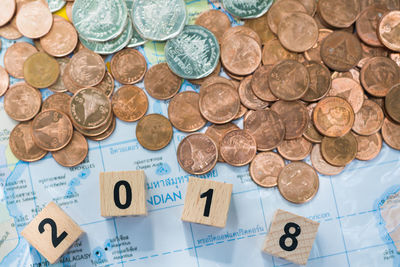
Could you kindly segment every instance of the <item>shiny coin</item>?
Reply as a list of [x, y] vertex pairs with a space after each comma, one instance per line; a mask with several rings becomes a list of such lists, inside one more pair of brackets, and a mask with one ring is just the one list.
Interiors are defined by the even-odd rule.
[[361, 10], [360, 4], [359, 0], [322, 0], [318, 2], [318, 8], [319, 14], [324, 21], [333, 27], [340, 28], [346, 28], [351, 26], [356, 20]]
[[56, 59], [59, 65], [60, 73], [60, 74], [57, 80], [53, 85], [49, 86], [49, 89], [53, 91], [54, 92], [63, 92], [67, 91], [67, 89], [64, 84], [63, 80], [64, 72], [66, 68], [68, 63], [69, 63], [70, 59], [69, 57], [62, 57]]
[[344, 166], [348, 164], [355, 159], [357, 152], [357, 141], [352, 133], [347, 133], [346, 135], [339, 137], [331, 138], [333, 137], [324, 137], [321, 144], [321, 151], [322, 155], [327, 162], [332, 165], [337, 166]]
[[152, 97], [160, 100], [164, 100], [172, 98], [173, 96], [177, 94], [180, 88], [182, 83], [182, 79], [174, 74], [168, 67], [167, 63], [162, 63], [155, 65], [149, 69], [144, 78], [144, 85], [146, 90]]
[[371, 135], [379, 131], [383, 124], [384, 118], [384, 114], [380, 106], [373, 101], [366, 99], [363, 104], [360, 110], [355, 115], [355, 120], [352, 129], [357, 134], [366, 136]]
[[356, 159], [366, 161], [371, 160], [378, 156], [381, 150], [382, 146], [382, 138], [380, 134], [379, 133], [375, 133], [375, 134], [368, 136], [359, 136], [361, 135], [354, 134], [356, 138], [357, 142], [357, 148], [358, 146], [356, 157]]
[[74, 130], [72, 138], [68, 145], [62, 149], [58, 151], [52, 152], [53, 157], [56, 162], [65, 167], [72, 167], [80, 164], [86, 157], [88, 153], [88, 145], [86, 140], [84, 136], [78, 132]]
[[265, 187], [272, 187], [276, 186], [279, 174], [285, 165], [284, 160], [277, 154], [273, 152], [263, 152], [258, 154], [257, 154], [251, 163], [249, 169], [250, 175], [253, 181], [260, 186]]
[[386, 144], [387, 144], [392, 148], [398, 150], [400, 150], [400, 125], [396, 124], [389, 120], [390, 119], [385, 118], [384, 123], [382, 127], [382, 136]]
[[400, 52], [400, 48], [399, 27], [400, 16], [400, 12], [399, 10], [395, 10], [384, 14], [379, 23], [378, 28], [378, 36], [381, 42], [388, 48], [394, 51]]
[[114, 116], [110, 116], [105, 124], [101, 126], [94, 129], [86, 129], [81, 127], [76, 124], [74, 124], [75, 129], [85, 136], [88, 137], [95, 137], [100, 135], [106, 132], [110, 127], [113, 122]]
[[0, 97], [5, 94], [9, 86], [10, 79], [8, 74], [4, 68], [0, 66]]
[[254, 94], [259, 98], [265, 101], [277, 101], [277, 99], [272, 93], [269, 86], [269, 74], [273, 67], [273, 65], [265, 65], [259, 67], [252, 76], [251, 83], [251, 88]]
[[270, 41], [269, 41], [264, 45], [262, 53], [262, 61], [263, 65], [272, 65], [276, 64], [282, 60], [289, 59], [295, 60], [299, 60], [300, 58], [300, 54], [294, 53], [289, 51], [283, 47], [278, 39], [274, 39]]
[[[220, 151], [220, 146], [222, 139], [226, 133], [227, 133], [233, 130], [236, 130], [241, 129], [235, 124], [231, 123], [228, 123], [224, 124], [213, 124], [207, 128], [205, 134], [209, 137], [216, 143], [218, 150], [219, 151]], [[224, 162], [219, 152], [218, 158], [219, 163], [220, 162]]]
[[255, 110], [265, 109], [269, 104], [270, 103], [263, 100], [262, 100], [256, 96], [253, 92], [251, 85], [252, 80], [252, 76], [248, 76], [243, 80], [241, 82], [238, 90], [241, 103], [246, 107], [250, 109]]
[[169, 144], [172, 138], [173, 133], [173, 129], [171, 124], [169, 120], [163, 116], [159, 114], [150, 114], [143, 117], [138, 123], [136, 127], [136, 136], [139, 143], [145, 148], [151, 150], [160, 150], [165, 147]]
[[71, 78], [69, 72], [70, 65], [68, 62], [67, 65], [65, 67], [64, 72], [62, 78], [63, 85], [65, 86], [65, 90], [66, 88], [70, 93], [74, 94], [81, 89], [85, 87], [83, 87], [74, 83]]
[[272, 6], [267, 14], [267, 17], [268, 25], [272, 32], [276, 34], [278, 33], [278, 27], [280, 22], [286, 19], [286, 17], [290, 14], [294, 12], [301, 12], [306, 13], [306, 9], [305, 8], [299, 1], [295, 0], [284, 0], [280, 1], [275, 1], [275, 2]]
[[284, 158], [288, 160], [295, 161], [299, 161], [304, 159], [310, 154], [312, 147], [312, 143], [308, 141], [304, 138], [300, 137], [295, 139], [289, 140], [284, 140], [277, 148], [278, 151], [280, 155]]
[[301, 100], [309, 102], [313, 102], [319, 100], [325, 96], [328, 92], [331, 87], [331, 75], [329, 69], [324, 66], [324, 65], [314, 61], [310, 61], [305, 63], [304, 64], [309, 74], [310, 80], [309, 87], [304, 96], [301, 97]]
[[28, 1], [21, 6], [18, 11], [16, 15], [16, 24], [19, 31], [25, 36], [32, 39], [39, 38], [47, 34], [50, 30], [53, 22], [53, 18], [51, 13], [47, 5], [42, 1]]
[[123, 84], [133, 84], [138, 82], [143, 79], [147, 69], [147, 64], [145, 59], [142, 54], [138, 51], [134, 49], [129, 48], [120, 51], [114, 55], [111, 61], [111, 72], [117, 81]]
[[361, 109], [364, 99], [364, 93], [362, 88], [360, 84], [353, 79], [344, 77], [342, 78], [337, 78], [332, 80], [332, 87], [327, 96], [335, 96], [340, 97], [346, 100], [352, 107], [354, 112], [357, 113]]
[[111, 74], [107, 71], [102, 81], [97, 85], [94, 87], [96, 88], [103, 92], [103, 93], [109, 97], [113, 94], [114, 90], [114, 79]]
[[[127, 46], [127, 47], [132, 48], [145, 44], [148, 40], [143, 38], [137, 31], [134, 27], [132, 27], [133, 31], [132, 36]], [[131, 11], [129, 11], [129, 15], [128, 13], [129, 19], [133, 26], [133, 21], [131, 17]], [[128, 3], [127, 1], [126, 3]], [[133, 3], [132, 4], [133, 6]]]
[[60, 74], [60, 70], [58, 62], [52, 57], [43, 52], [39, 52], [32, 55], [25, 61], [24, 66], [24, 77], [27, 83], [32, 86], [36, 88], [46, 88], [50, 86], [56, 82]]
[[47, 0], [49, 7], [49, 8], [51, 12], [55, 12], [61, 9], [65, 6], [66, 2], [65, 0]]
[[74, 54], [71, 60], [67, 69], [69, 76], [74, 84], [81, 87], [88, 87], [97, 85], [101, 82], [105, 74], [105, 65], [103, 59], [97, 54], [87, 49], [81, 49], [78, 53]]
[[24, 73], [23, 68], [25, 60], [30, 56], [37, 52], [36, 48], [30, 44], [25, 42], [16, 42], [11, 46], [7, 49], [4, 55], [4, 64], [5, 68], [10, 75], [16, 78], [23, 79], [24, 77]]
[[16, 9], [16, 1], [14, 0], [6, 0], [2, 2], [2, 11], [0, 17], [0, 26], [2, 26], [4, 25], [11, 20], [13, 16]]
[[387, 10], [378, 5], [371, 5], [362, 11], [356, 22], [356, 27], [357, 33], [361, 40], [367, 44], [372, 46], [376, 46], [380, 47], [382, 44], [377, 35], [377, 26], [379, 21], [383, 15]]
[[387, 95], [385, 99], [385, 105], [386, 111], [388, 114], [395, 122], [400, 123], [400, 84], [394, 85]]
[[248, 164], [252, 161], [256, 154], [257, 148], [257, 143], [253, 137], [248, 131], [239, 129], [231, 131], [225, 134], [221, 142], [220, 147], [220, 153], [224, 161], [229, 164], [233, 166], [243, 166]]
[[292, 162], [284, 167], [280, 173], [278, 177], [278, 188], [282, 196], [287, 200], [293, 203], [297, 204], [301, 204], [311, 200], [316, 194], [318, 190], [319, 186], [319, 178], [316, 172], [312, 167], [307, 164], [303, 162]]
[[344, 170], [344, 166], [338, 167], [339, 166], [334, 166], [325, 161], [326, 160], [322, 157], [321, 150], [321, 144], [317, 144], [313, 146], [313, 147], [310, 158], [312, 163], [312, 166], [320, 173], [324, 175], [328, 175], [331, 176], [336, 175], [340, 173]]
[[52, 95], [51, 95], [47, 98], [44, 101], [42, 105], [42, 111], [50, 110], [57, 110], [69, 116], [70, 112], [70, 104], [71, 98], [72, 97], [67, 94], [63, 93], [56, 93]]
[[231, 23], [228, 16], [224, 13], [222, 11], [213, 9], [209, 9], [201, 13], [197, 18], [195, 22], [195, 24], [203, 27], [211, 31], [219, 41], [220, 41], [225, 31], [231, 27]]
[[112, 118], [112, 122], [111, 124], [104, 133], [100, 134], [100, 135], [88, 137], [90, 140], [97, 141], [101, 141], [106, 139], [111, 136], [114, 131], [116, 127], [116, 120], [114, 116]]
[[265, 14], [268, 10], [269, 9], [273, 2], [272, 0], [259, 0], [248, 2], [249, 1], [235, 0], [223, 0], [222, 2], [225, 9], [234, 16], [244, 19], [257, 18]]
[[148, 106], [148, 100], [146, 95], [142, 89], [138, 87], [130, 85], [127, 85], [120, 88], [116, 92], [113, 96], [112, 101], [112, 108], [114, 113], [119, 119], [130, 122], [136, 121], [140, 119], [147, 112]]
[[75, 48], [78, 40], [78, 36], [76, 31], [72, 24], [64, 20], [53, 21], [53, 25], [49, 33], [48, 33], [40, 39], [40, 43], [45, 52], [53, 56], [58, 57], [62, 57], [67, 55], [71, 53]]

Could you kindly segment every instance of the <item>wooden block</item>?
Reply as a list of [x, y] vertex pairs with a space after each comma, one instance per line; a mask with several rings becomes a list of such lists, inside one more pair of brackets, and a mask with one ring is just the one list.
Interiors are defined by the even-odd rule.
[[25, 228], [21, 233], [24, 238], [48, 260], [52, 264], [56, 262], [80, 236], [83, 232], [83, 230], [60, 208], [54, 202], [50, 202]]
[[187, 189], [183, 213], [181, 219], [185, 221], [214, 226], [223, 228], [225, 227], [228, 213], [233, 185], [219, 182], [202, 179], [198, 178], [190, 177]]
[[139, 171], [106, 172], [100, 173], [100, 194], [101, 216], [105, 217], [124, 216], [147, 215], [146, 203], [145, 196], [146, 198], [145, 183], [145, 172], [141, 170]]
[[296, 264], [302, 265], [306, 264], [318, 230], [319, 223], [303, 217], [278, 209], [275, 214], [268, 234], [265, 241], [263, 250], [264, 252], [287, 260]]

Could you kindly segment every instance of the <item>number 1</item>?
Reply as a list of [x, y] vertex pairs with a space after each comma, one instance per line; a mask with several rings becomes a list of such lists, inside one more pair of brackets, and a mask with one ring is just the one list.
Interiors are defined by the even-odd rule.
[[200, 195], [200, 198], [202, 198], [206, 197], [206, 202], [204, 211], [203, 216], [208, 217], [209, 217], [211, 204], [213, 193], [213, 189], [209, 189], [209, 190], [205, 192]]

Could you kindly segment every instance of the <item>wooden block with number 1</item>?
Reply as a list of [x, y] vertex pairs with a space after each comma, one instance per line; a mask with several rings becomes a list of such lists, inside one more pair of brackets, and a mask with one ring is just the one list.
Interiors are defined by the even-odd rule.
[[270, 229], [265, 241], [263, 251], [267, 253], [287, 260], [296, 264], [303, 265], [307, 263], [318, 229], [319, 223], [298, 215], [278, 209], [275, 214], [271, 224]]
[[145, 172], [141, 170], [139, 171], [104, 172], [100, 174], [100, 195], [101, 215], [104, 217], [126, 216], [143, 215], [147, 215], [146, 203], [145, 196], [146, 198], [145, 185]]
[[50, 202], [25, 228], [21, 233], [24, 238], [48, 260], [52, 264], [56, 262], [80, 236], [83, 232], [83, 230], [60, 208], [54, 202]]
[[184, 209], [181, 220], [185, 221], [218, 227], [225, 228], [231, 197], [232, 189], [233, 185], [219, 182], [202, 179], [198, 178], [190, 177], [185, 199]]

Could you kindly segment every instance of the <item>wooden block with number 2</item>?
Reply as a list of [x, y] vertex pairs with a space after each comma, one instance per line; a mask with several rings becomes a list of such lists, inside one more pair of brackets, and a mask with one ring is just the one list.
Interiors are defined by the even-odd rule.
[[35, 248], [52, 264], [56, 262], [80, 236], [83, 232], [81, 228], [61, 209], [54, 202], [50, 202], [28, 225], [21, 233], [24, 238]]
[[263, 251], [269, 254], [286, 259], [287, 260], [296, 264], [302, 265], [306, 264], [316, 236], [319, 225], [319, 223], [297, 215], [279, 209], [276, 212], [272, 221], [270, 229], [265, 241]]
[[185, 221], [214, 226], [223, 228], [226, 224], [227, 217], [230, 204], [232, 189], [233, 185], [219, 182], [202, 179], [198, 178], [190, 177], [185, 199], [184, 209], [181, 220]]

